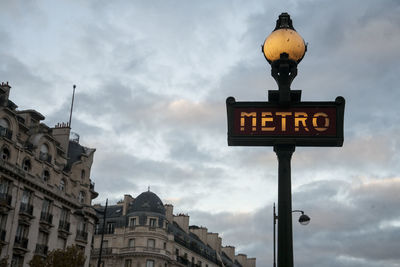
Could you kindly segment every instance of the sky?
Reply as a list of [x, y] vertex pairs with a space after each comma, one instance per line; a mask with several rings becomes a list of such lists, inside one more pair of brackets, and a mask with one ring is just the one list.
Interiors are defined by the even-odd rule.
[[294, 258], [296, 266], [392, 267], [400, 266], [400, 123], [398, 78], [400, 73], [400, 2], [396, 0], [339, 0], [335, 1], [299, 0], [278, 1], [256, 0], [221, 0], [185, 1], [181, 0], [117, 1], [94, 0], [80, 1], [20, 1], [2, 0], [0, 12], [0, 80], [9, 82], [12, 87], [10, 97], [21, 109], [36, 109], [46, 117], [44, 122], [49, 126], [68, 121], [73, 84], [77, 85], [71, 129], [80, 135], [80, 144], [96, 149], [91, 175], [99, 195], [92, 203], [118, 202], [126, 194], [137, 196], [149, 187], [166, 203], [173, 204], [175, 213], [189, 213], [191, 224], [207, 227], [210, 232], [219, 232], [223, 239], [223, 245], [235, 245], [236, 252], [257, 258], [257, 266], [270, 266], [272, 262], [272, 204], [277, 201], [277, 158], [271, 147], [228, 147], [225, 99], [233, 95], [237, 101], [267, 101], [267, 90], [278, 89], [270, 74], [270, 66], [261, 54], [261, 45], [274, 28], [278, 15], [285, 11], [290, 14], [295, 28], [308, 44], [308, 51], [298, 67], [298, 75], [292, 84], [292, 89], [302, 90], [302, 101], [334, 101], [338, 95], [346, 99], [343, 147], [317, 148], [297, 147], [292, 158], [292, 178], [293, 208], [304, 210], [311, 218], [310, 225], [304, 226], [297, 223], [298, 213], [293, 216]]

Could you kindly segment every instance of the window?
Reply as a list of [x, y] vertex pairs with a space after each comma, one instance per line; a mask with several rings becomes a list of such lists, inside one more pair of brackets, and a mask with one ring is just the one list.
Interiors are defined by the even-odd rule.
[[179, 249], [176, 248], [175, 252], [176, 256], [179, 256]]
[[109, 222], [111, 223], [107, 223], [107, 233], [109, 234], [113, 234], [115, 230], [115, 223], [113, 222]]
[[147, 247], [150, 248], [155, 248], [155, 240], [153, 239], [148, 239], [147, 243]]
[[81, 170], [81, 179], [83, 180], [85, 177], [85, 170]]
[[130, 259], [126, 259], [125, 261], [125, 265], [123, 266], [128, 267], [132, 267], [132, 260]]
[[166, 249], [167, 245], [167, 243], [165, 241], [163, 244], [163, 249]]
[[12, 131], [8, 128], [10, 128], [10, 124], [9, 123], [6, 119], [2, 118], [1, 120], [0, 118], [0, 136], [3, 136], [9, 139], [11, 139], [12, 135]]
[[59, 190], [61, 191], [65, 191], [65, 179], [61, 179], [59, 186]]
[[23, 194], [21, 199], [21, 203], [24, 204], [29, 204], [31, 195], [31, 191], [30, 191], [26, 189], [23, 192]]
[[11, 263], [11, 267], [22, 267], [23, 265], [24, 257], [20, 255], [13, 254], [12, 260]]
[[156, 227], [156, 219], [152, 218], [151, 219], [150, 217], [149, 222], [150, 227]]
[[47, 245], [48, 241], [48, 235], [49, 237], [48, 233], [47, 233], [40, 231], [39, 230], [38, 243], [38, 244], [43, 245]]
[[51, 160], [51, 156], [49, 154], [49, 148], [46, 144], [42, 144], [41, 148], [40, 149], [39, 155], [39, 159], [45, 161], [50, 162]]
[[131, 227], [137, 226], [136, 225], [136, 220], [137, 222], [136, 218], [130, 218], [129, 225]]
[[49, 181], [50, 177], [50, 174], [48, 170], [44, 170], [42, 174], [42, 180], [45, 182]]
[[97, 234], [101, 233], [99, 232], [100, 228], [98, 227], [100, 227], [99, 223], [96, 223], [95, 226], [94, 232], [95, 231], [94, 233]]
[[103, 240], [103, 248], [108, 248], [108, 240]]
[[154, 260], [147, 260], [146, 263], [146, 267], [154, 267]]
[[31, 163], [29, 159], [24, 159], [22, 167], [24, 171], [29, 171], [31, 168]]
[[2, 179], [0, 182], [0, 197], [2, 197], [8, 194], [9, 186], [10, 182], [8, 180]]
[[80, 203], [82, 204], [85, 203], [85, 192], [84, 191], [80, 191], [78, 197], [79, 204]]
[[198, 261], [198, 266], [201, 267], [202, 267], [202, 262], [200, 261]]
[[47, 199], [44, 199], [42, 205], [42, 213], [46, 214], [50, 214], [51, 201]]
[[129, 239], [128, 247], [129, 246], [131, 248], [135, 247], [135, 239]]
[[10, 158], [10, 153], [8, 148], [7, 147], [3, 147], [2, 151], [1, 152], [1, 158], [6, 161]]

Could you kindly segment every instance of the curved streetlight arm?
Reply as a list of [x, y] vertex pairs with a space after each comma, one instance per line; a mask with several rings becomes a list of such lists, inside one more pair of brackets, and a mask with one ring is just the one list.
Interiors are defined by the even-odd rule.
[[300, 210], [292, 210], [292, 213], [296, 212], [300, 212], [303, 216], [304, 215], [304, 211]]

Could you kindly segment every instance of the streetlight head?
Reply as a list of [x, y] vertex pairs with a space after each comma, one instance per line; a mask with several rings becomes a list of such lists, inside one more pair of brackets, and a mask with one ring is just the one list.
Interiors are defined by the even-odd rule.
[[265, 57], [270, 64], [275, 61], [280, 59], [282, 54], [286, 54], [289, 59], [299, 63], [304, 56], [307, 48], [305, 43], [302, 37], [297, 33], [293, 27], [289, 14], [286, 13], [282, 13], [277, 21], [276, 26], [274, 30], [266, 39], [263, 45], [262, 50]]
[[308, 225], [310, 221], [310, 217], [304, 214], [302, 214], [299, 218], [299, 220], [298, 220], [300, 224], [304, 225]]

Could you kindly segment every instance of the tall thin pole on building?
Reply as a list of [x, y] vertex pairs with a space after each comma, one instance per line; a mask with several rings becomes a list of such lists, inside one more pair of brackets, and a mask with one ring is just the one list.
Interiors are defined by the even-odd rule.
[[101, 265], [102, 252], [103, 244], [104, 235], [105, 229], [106, 219], [106, 215], [108, 203], [108, 199], [107, 197], [103, 217], [103, 224], [101, 237], [100, 248], [98, 262], [97, 267], [100, 267]]
[[74, 97], [75, 93], [76, 85], [73, 85], [73, 92], [71, 105], [70, 114], [69, 120], [69, 124], [68, 124], [71, 129], [72, 114], [74, 101]]

